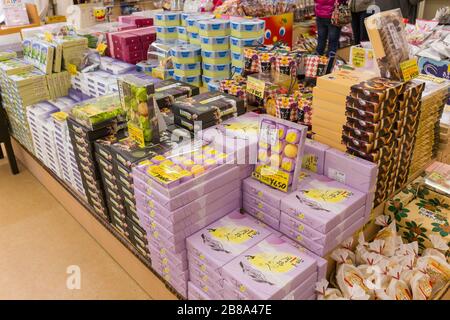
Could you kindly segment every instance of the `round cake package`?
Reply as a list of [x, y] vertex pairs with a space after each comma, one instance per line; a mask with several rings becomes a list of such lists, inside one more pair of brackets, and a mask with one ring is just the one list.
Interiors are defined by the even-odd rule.
[[201, 49], [199, 46], [191, 44], [187, 44], [189, 45], [178, 45], [170, 49], [170, 54], [173, 58], [172, 59], [174, 63], [185, 64], [191, 64], [196, 63], [201, 61]]
[[165, 11], [167, 12], [159, 12], [155, 14], [155, 19], [154, 19], [156, 27], [157, 26], [179, 26], [180, 24], [180, 14], [177, 12], [171, 12]]
[[201, 36], [200, 37], [201, 46], [202, 50], [213, 51], [222, 51], [229, 50], [230, 46], [230, 43], [229, 36], [217, 36], [213, 37]]
[[221, 19], [212, 19], [210, 20], [201, 20], [197, 22], [198, 28], [199, 28], [199, 32], [201, 36], [209, 37], [228, 36], [229, 36], [230, 32], [230, 21]]
[[179, 76], [175, 74], [174, 77], [175, 80], [183, 82], [199, 87], [201, 87], [202, 83], [201, 82], [201, 77], [199, 76]]
[[265, 25], [265, 21], [260, 19], [235, 18], [230, 19], [231, 32], [231, 36], [239, 38], [249, 39], [250, 38], [257, 38], [263, 36], [264, 32]]
[[219, 51], [212, 51], [202, 50], [201, 55], [202, 53], [203, 62], [209, 64], [226, 64], [231, 62], [231, 55], [229, 50]]
[[264, 43], [264, 37], [262, 36], [257, 37], [253, 38], [243, 39], [237, 37], [231, 36], [230, 39], [230, 47], [232, 52], [241, 53], [242, 53], [245, 47], [252, 47], [256, 46], [261, 45]]
[[198, 32], [189, 32], [188, 30], [188, 38], [191, 44], [200, 46], [201, 45], [200, 36]]

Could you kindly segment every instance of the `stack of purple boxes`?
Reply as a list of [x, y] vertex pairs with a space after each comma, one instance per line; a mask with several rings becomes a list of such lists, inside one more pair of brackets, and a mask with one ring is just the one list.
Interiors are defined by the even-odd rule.
[[326, 261], [302, 249], [289, 239], [281, 237], [280, 233], [274, 230], [250, 216], [237, 212], [233, 212], [188, 238], [187, 242], [190, 278], [188, 298], [194, 300], [228, 299], [234, 300], [265, 299], [315, 299], [314, 291], [317, 280], [325, 276], [326, 270]]
[[[133, 167], [134, 192], [136, 199], [137, 214], [148, 236], [148, 243], [153, 269], [172, 285], [177, 292], [186, 297], [189, 274], [187, 261], [186, 238], [232, 211], [241, 207], [241, 186], [242, 180], [250, 175], [253, 168], [249, 165], [239, 166], [235, 165], [221, 164], [218, 160], [225, 155], [208, 146], [201, 148], [202, 154], [198, 150], [193, 154], [189, 152], [181, 156], [172, 156], [165, 153], [152, 158], [149, 163]], [[161, 168], [167, 165], [172, 166], [176, 171], [179, 166], [193, 174], [168, 184], [161, 183], [152, 172], [155, 167]]]

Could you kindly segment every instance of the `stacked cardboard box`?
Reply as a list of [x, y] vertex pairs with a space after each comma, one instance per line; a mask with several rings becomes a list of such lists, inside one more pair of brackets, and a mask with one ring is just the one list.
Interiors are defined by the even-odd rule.
[[147, 52], [149, 47], [156, 39], [156, 33], [154, 27], [147, 27], [145, 28], [114, 32], [107, 34], [107, 40], [110, 56], [128, 63], [134, 64], [147, 59]]
[[437, 159], [439, 161], [450, 165], [450, 107], [447, 106], [444, 110], [444, 112], [440, 122], [440, 134], [439, 147]]
[[383, 78], [374, 78], [352, 86], [350, 94], [347, 98], [347, 105], [346, 109], [347, 121], [343, 128], [342, 139], [347, 148], [347, 152], [351, 154], [377, 164], [379, 168], [375, 198], [375, 206], [381, 203], [391, 195], [407, 178], [406, 172], [411, 160], [410, 155], [414, 142], [414, 138], [420, 111], [420, 97], [424, 86], [408, 83], [393, 81]]
[[371, 74], [362, 73], [358, 73], [354, 71], [342, 70], [337, 72], [317, 78], [317, 85], [313, 90], [313, 101], [312, 128], [314, 135], [314, 140], [323, 143], [341, 151], [345, 151], [345, 147], [341, 142], [342, 128], [346, 121], [345, 109], [346, 103], [346, 98], [349, 93], [352, 86], [370, 78]]
[[326, 262], [295, 244], [289, 239], [249, 216], [238, 212], [233, 212], [188, 238], [187, 242], [190, 280], [189, 289], [189, 297], [195, 299], [215, 300], [226, 299], [230, 300], [273, 299], [293, 299], [297, 300], [315, 298], [314, 289], [316, 281], [324, 276], [326, 272]]
[[69, 134], [78, 166], [82, 176], [82, 180], [88, 201], [98, 215], [109, 221], [109, 215], [103, 189], [100, 173], [95, 156], [94, 140], [110, 136], [119, 136], [124, 133], [122, 129], [126, 127], [123, 123], [123, 112], [120, 106], [120, 100], [117, 94], [89, 100], [78, 103], [72, 107], [68, 121]]
[[227, 161], [226, 155], [209, 146], [198, 148], [174, 151], [169, 154], [170, 148], [164, 147], [147, 163], [133, 167], [132, 171], [137, 213], [148, 235], [148, 243], [153, 269], [168, 281], [181, 295], [186, 296], [189, 275], [187, 261], [186, 238], [214, 221], [239, 208], [241, 204], [241, 181], [250, 174], [248, 165], [240, 166], [223, 164]]
[[62, 60], [61, 68], [66, 70], [70, 70], [70, 65], [74, 65], [78, 68], [80, 67], [83, 57], [88, 48], [88, 39], [84, 37], [80, 36], [65, 35], [65, 36], [53, 38], [52, 43], [54, 43], [56, 47], [56, 56], [60, 50], [61, 54]]
[[418, 83], [425, 83], [425, 91], [423, 91], [421, 112], [416, 137], [416, 143], [414, 147], [412, 163], [410, 170], [410, 176], [413, 176], [424, 169], [436, 155], [439, 147], [440, 133], [439, 122], [448, 97], [449, 96], [448, 91], [450, 87], [450, 82], [446, 80], [427, 75], [420, 75], [417, 79], [413, 80]]

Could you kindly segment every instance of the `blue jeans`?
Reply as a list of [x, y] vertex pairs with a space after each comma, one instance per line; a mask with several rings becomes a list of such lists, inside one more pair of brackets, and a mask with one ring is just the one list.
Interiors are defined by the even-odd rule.
[[324, 18], [316, 17], [317, 28], [318, 32], [318, 45], [316, 50], [318, 55], [324, 55], [326, 47], [328, 40], [328, 47], [327, 56], [335, 57], [336, 53], [339, 48], [339, 41], [341, 30], [342, 29], [331, 24], [331, 18]]

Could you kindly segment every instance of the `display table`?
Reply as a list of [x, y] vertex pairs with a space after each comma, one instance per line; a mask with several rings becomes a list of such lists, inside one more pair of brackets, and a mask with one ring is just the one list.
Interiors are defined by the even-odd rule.
[[78, 196], [50, 171], [36, 158], [18, 143], [16, 139], [12, 138], [13, 147], [17, 158], [31, 173], [61, 204], [86, 230], [103, 248], [139, 285], [152, 299], [165, 300], [173, 300], [181, 297], [152, 271], [149, 261], [134, 249], [128, 241], [124, 238], [107, 223], [94, 215], [90, 210], [87, 204], [80, 200]]

